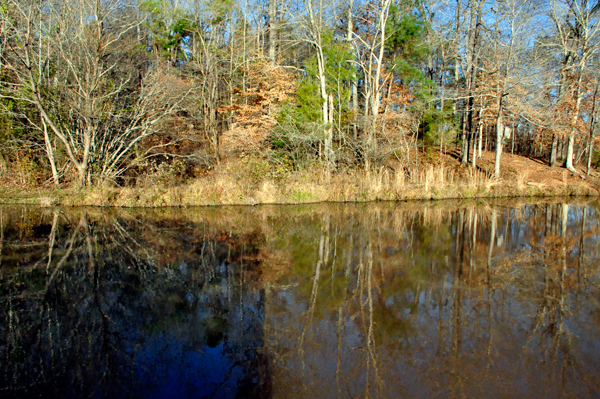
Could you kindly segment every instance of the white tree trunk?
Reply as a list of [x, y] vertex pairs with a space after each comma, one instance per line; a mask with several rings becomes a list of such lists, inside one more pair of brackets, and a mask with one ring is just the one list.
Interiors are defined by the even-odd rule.
[[276, 62], [276, 36], [277, 34], [276, 29], [277, 7], [277, 0], [269, 0], [269, 6], [268, 10], [269, 16], [269, 29], [268, 33], [269, 43], [269, 58], [271, 62]]
[[500, 161], [502, 152], [502, 148], [503, 144], [502, 144], [504, 132], [504, 125], [502, 121], [502, 112], [500, 107], [500, 109], [497, 120], [496, 127], [496, 151], [495, 160], [494, 175], [496, 178], [500, 178]]

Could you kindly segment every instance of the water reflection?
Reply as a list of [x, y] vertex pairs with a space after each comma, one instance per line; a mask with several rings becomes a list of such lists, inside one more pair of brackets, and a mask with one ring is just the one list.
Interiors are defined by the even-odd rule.
[[481, 204], [469, 203], [334, 205], [202, 209], [132, 210], [0, 208], [0, 355], [2, 359], [0, 386], [2, 397], [142, 397], [146, 398], [261, 397], [597, 397], [600, 393], [599, 207], [594, 202], [543, 204]]

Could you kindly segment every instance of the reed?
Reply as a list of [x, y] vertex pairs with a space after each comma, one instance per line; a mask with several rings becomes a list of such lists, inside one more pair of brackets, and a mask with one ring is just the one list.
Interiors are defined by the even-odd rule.
[[379, 167], [375, 169], [353, 169], [333, 171], [321, 163], [296, 171], [275, 172], [269, 164], [261, 160], [235, 161], [223, 165], [205, 176], [180, 183], [159, 174], [140, 178], [137, 185], [119, 188], [107, 186], [67, 190], [41, 189], [31, 195], [41, 206], [67, 205], [138, 207], [280, 204], [290, 204], [324, 202], [352, 202], [443, 199], [457, 198], [524, 197], [566, 195], [599, 195], [594, 188], [580, 179], [570, 179], [565, 174], [560, 184], [548, 185], [532, 181], [526, 171], [517, 171], [513, 178], [497, 179], [485, 172], [456, 165], [434, 164], [425, 165], [421, 168]]

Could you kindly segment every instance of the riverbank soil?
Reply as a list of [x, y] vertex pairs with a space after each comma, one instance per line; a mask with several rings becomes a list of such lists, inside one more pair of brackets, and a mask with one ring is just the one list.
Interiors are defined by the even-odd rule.
[[[586, 176], [586, 169], [580, 165], [575, 166], [580, 174], [574, 174], [562, 166], [557, 166], [551, 167], [546, 163], [540, 160], [528, 158], [523, 156], [506, 153], [502, 154], [501, 165], [501, 177], [509, 186], [511, 181], [518, 185], [518, 183], [538, 187], [545, 187], [550, 190], [560, 191], [567, 185], [581, 186], [583, 190], [591, 195], [596, 191], [597, 196], [600, 192], [600, 173], [596, 170], [592, 168], [589, 176]], [[482, 152], [482, 159], [478, 161], [480, 168], [491, 174], [494, 170], [495, 156], [495, 152]]]

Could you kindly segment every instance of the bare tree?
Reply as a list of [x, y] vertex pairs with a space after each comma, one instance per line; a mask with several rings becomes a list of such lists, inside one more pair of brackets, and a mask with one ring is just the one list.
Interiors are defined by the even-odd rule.
[[333, 96], [328, 90], [328, 80], [326, 74], [326, 67], [327, 61], [324, 47], [326, 44], [325, 35], [328, 28], [325, 22], [327, 16], [333, 13], [333, 4], [324, 4], [322, 0], [303, 0], [293, 4], [287, 4], [286, 11], [291, 19], [295, 20], [302, 35], [302, 40], [309, 44], [315, 53], [317, 64], [317, 77], [319, 92], [321, 99], [321, 121], [324, 132], [324, 137], [323, 141], [325, 158], [329, 167], [333, 166], [335, 160], [335, 156], [332, 145], [333, 143]]
[[[502, 20], [507, 27], [505, 32], [497, 31], [495, 56], [499, 57], [494, 60], [495, 69], [491, 72], [500, 76], [496, 80], [497, 84], [496, 90], [497, 106], [496, 131], [496, 150], [494, 174], [497, 179], [500, 175], [500, 163], [503, 144], [508, 128], [504, 121], [504, 113], [511, 108], [505, 99], [508, 95], [513, 97], [513, 102], [518, 102], [516, 98], [519, 94], [527, 81], [528, 70], [532, 69], [530, 60], [526, 60], [531, 57], [526, 44], [529, 39], [528, 29], [530, 31], [531, 21], [538, 11], [536, 2], [517, 0], [509, 0], [498, 4], [498, 18]], [[515, 133], [512, 128], [513, 142]], [[512, 110], [514, 115], [519, 111]]]
[[[372, 32], [365, 37], [356, 37], [360, 42], [360, 46], [362, 49], [359, 59], [360, 65], [364, 75], [365, 85], [364, 91], [365, 103], [365, 116], [368, 120], [366, 145], [367, 161], [373, 156], [376, 150], [376, 140], [375, 133], [377, 126], [381, 101], [382, 89], [385, 85], [382, 74], [384, 61], [386, 34], [386, 28], [392, 2], [391, 0], [381, 0], [373, 11], [375, 17]], [[368, 161], [366, 165], [368, 168]]]
[[561, 0], [552, 0], [550, 10], [550, 16], [554, 23], [556, 44], [562, 56], [562, 61], [559, 78], [560, 101], [570, 100], [571, 123], [565, 167], [572, 172], [577, 173], [573, 165], [575, 139], [578, 131], [577, 127], [581, 109], [582, 93], [582, 80], [589, 61], [592, 56], [598, 49], [600, 30], [600, 1], [596, 1], [596, 5], [588, 0], [577, 0], [573, 1]]
[[463, 116], [462, 151], [462, 157], [461, 162], [468, 165], [469, 159], [469, 154], [470, 144], [473, 134], [473, 123], [474, 103], [475, 97], [474, 93], [478, 68], [479, 58], [479, 50], [481, 46], [481, 35], [484, 0], [475, 0], [470, 6], [470, 13], [468, 35], [466, 51], [465, 74], [466, 81], [467, 99], [466, 120]]
[[[132, 148], [144, 138], [155, 132], [160, 120], [177, 111], [183, 97], [181, 91], [173, 91], [160, 75], [160, 70], [152, 70], [143, 58], [136, 59], [134, 50], [137, 43], [130, 38], [142, 22], [131, 3], [121, 0], [112, 0], [101, 2], [81, 0], [53, 1], [24, 1], [8, 0], [16, 17], [9, 19], [3, 17], [2, 24], [10, 31], [3, 66], [11, 74], [14, 83], [5, 83], [5, 97], [27, 102], [33, 105], [39, 114], [39, 128], [46, 133], [50, 132], [59, 139], [67, 155], [68, 162], [77, 172], [79, 186], [113, 177], [124, 169], [118, 164]], [[45, 134], [49, 158], [53, 158], [49, 135]]]

